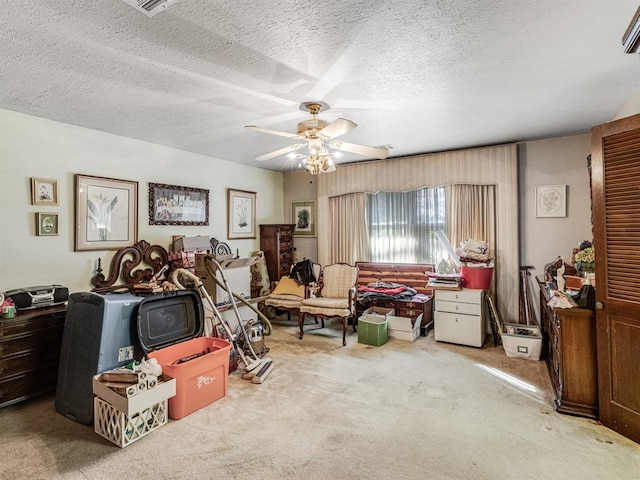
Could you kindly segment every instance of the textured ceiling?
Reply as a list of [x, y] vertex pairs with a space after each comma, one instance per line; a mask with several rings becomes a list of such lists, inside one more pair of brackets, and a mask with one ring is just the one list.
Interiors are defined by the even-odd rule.
[[[0, 108], [7, 109], [219, 158], [288, 172], [298, 163], [283, 157], [256, 163], [255, 157], [294, 143], [290, 139], [243, 129], [248, 124], [290, 132], [308, 115], [297, 108], [302, 101], [321, 100], [332, 106], [319, 117], [330, 121], [343, 116], [359, 125], [340, 139], [370, 146], [393, 144], [390, 157], [588, 132], [591, 126], [610, 120], [640, 86], [640, 56], [624, 54], [621, 39], [638, 5], [637, 0], [382, 0], [271, 0], [249, 1], [179, 0], [151, 19], [120, 0], [17, 0], [3, 1], [0, 28]], [[366, 160], [352, 153], [340, 161]]]

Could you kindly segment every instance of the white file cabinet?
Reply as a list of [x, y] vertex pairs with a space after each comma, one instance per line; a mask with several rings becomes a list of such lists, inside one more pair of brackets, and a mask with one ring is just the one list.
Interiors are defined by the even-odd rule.
[[464, 289], [462, 290], [435, 290], [434, 335], [434, 340], [477, 347], [482, 347], [486, 334], [486, 311], [485, 290]]

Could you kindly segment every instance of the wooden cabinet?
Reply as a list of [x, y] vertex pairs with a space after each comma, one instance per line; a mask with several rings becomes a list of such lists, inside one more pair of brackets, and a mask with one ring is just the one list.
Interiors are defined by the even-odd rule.
[[283, 276], [288, 275], [294, 262], [294, 224], [260, 224], [260, 248], [264, 253], [268, 273], [270, 281], [277, 281]]
[[0, 319], [0, 407], [10, 405], [42, 393], [55, 390], [63, 330], [66, 312], [64, 305], [19, 312], [14, 319]]
[[542, 354], [546, 362], [555, 397], [554, 406], [558, 412], [597, 419], [599, 415], [598, 406], [598, 390], [596, 344], [596, 326], [594, 311], [579, 308], [561, 309], [550, 308], [547, 304], [550, 297], [545, 285], [539, 280], [541, 321], [543, 339]]
[[421, 323], [421, 335], [426, 336], [426, 330], [432, 326], [432, 302], [432, 296], [422, 295], [417, 295], [408, 299], [376, 298], [368, 298], [366, 302], [356, 301], [356, 318], [360, 318], [366, 309], [373, 307], [393, 308], [396, 316], [411, 318], [413, 325], [416, 319], [422, 314]]
[[486, 303], [484, 290], [468, 289], [461, 290], [435, 290], [434, 336], [435, 340], [477, 347], [482, 347], [486, 334]]

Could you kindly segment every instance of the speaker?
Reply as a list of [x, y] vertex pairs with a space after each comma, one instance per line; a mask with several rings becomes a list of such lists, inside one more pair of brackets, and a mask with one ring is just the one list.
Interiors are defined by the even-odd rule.
[[126, 293], [97, 294], [92, 292], [71, 293], [69, 298], [62, 341], [56, 391], [55, 406], [56, 411], [79, 423], [90, 424], [93, 419], [93, 376], [110, 369], [124, 365], [135, 359], [139, 360], [143, 357], [136, 331], [137, 306], [143, 298]]

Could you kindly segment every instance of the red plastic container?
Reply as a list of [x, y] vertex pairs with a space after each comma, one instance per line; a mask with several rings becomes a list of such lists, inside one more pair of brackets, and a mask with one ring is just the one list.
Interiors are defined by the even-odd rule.
[[[169, 419], [180, 419], [189, 414], [216, 401], [226, 395], [231, 343], [225, 340], [211, 337], [200, 337], [189, 340], [149, 353], [148, 358], [155, 358], [162, 367], [164, 373], [176, 379], [176, 396], [169, 398]], [[191, 359], [187, 358], [196, 355], [201, 355]]]
[[494, 269], [493, 267], [468, 267], [460, 266], [460, 273], [462, 280], [462, 285], [464, 288], [473, 289], [486, 290], [490, 289], [492, 276]]
[[225, 396], [227, 391], [227, 379], [229, 367], [231, 343], [220, 338], [202, 337], [204, 314], [203, 305], [199, 294], [193, 290], [180, 290], [173, 292], [167, 292], [146, 297], [139, 305], [137, 317], [137, 330], [141, 348], [149, 358], [155, 358], [162, 367], [164, 374], [176, 379], [176, 395], [168, 400], [168, 413], [170, 419], [179, 419]]

